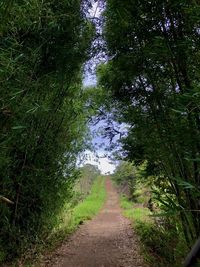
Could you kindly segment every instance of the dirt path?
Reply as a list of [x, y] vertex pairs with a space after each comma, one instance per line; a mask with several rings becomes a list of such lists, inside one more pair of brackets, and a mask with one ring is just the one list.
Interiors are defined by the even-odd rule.
[[131, 228], [130, 222], [122, 216], [117, 192], [112, 185], [110, 180], [106, 180], [107, 200], [102, 210], [93, 220], [89, 221], [83, 225], [59, 248], [48, 259], [47, 257], [41, 266], [56, 267], [112, 267], [116, 266], [123, 267], [146, 267], [139, 252], [137, 239]]

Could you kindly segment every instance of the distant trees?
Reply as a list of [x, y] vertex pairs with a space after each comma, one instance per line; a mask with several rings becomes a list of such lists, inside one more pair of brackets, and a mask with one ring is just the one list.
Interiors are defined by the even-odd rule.
[[125, 193], [131, 198], [133, 197], [134, 189], [135, 191], [136, 175], [136, 171], [135, 167], [132, 163], [124, 161], [121, 161], [117, 166], [114, 172], [113, 177], [114, 181], [118, 184], [122, 192]]
[[195, 1], [184, 0], [180, 1], [140, 1], [136, 0], [132, 1], [108, 0], [106, 4], [104, 33], [108, 52], [108, 63], [99, 67], [98, 73], [100, 86], [112, 94], [114, 117], [120, 122], [125, 122], [130, 126], [127, 137], [123, 138], [122, 142], [124, 151], [123, 155], [128, 159], [138, 164], [147, 160], [147, 168], [149, 175], [155, 176], [153, 181], [160, 189], [160, 198], [166, 211], [172, 212], [179, 216], [188, 246], [192, 245], [199, 235], [200, 227], [200, 204], [198, 200], [200, 195], [200, 158], [199, 154], [200, 148], [200, 126], [199, 113], [200, 90], [199, 61], [200, 57], [199, 48], [200, 37], [199, 30], [199, 13], [200, 5]]
[[85, 195], [89, 193], [92, 185], [94, 181], [101, 173], [99, 169], [98, 170], [98, 166], [87, 163], [82, 167], [79, 169], [80, 171], [81, 176], [78, 182], [78, 186], [80, 191], [83, 195]]
[[88, 3], [82, 4], [79, 0], [59, 1], [50, 0], [44, 1], [26, 0], [18, 1], [4, 1], [0, 2], [0, 15], [1, 19], [0, 32], [0, 81], [1, 85], [0, 100], [0, 200], [0, 261], [6, 258], [10, 258], [22, 252], [23, 245], [34, 242], [47, 233], [56, 223], [56, 215], [61, 209], [67, 199], [71, 197], [71, 189], [77, 176], [76, 165], [76, 157], [84, 148], [87, 142], [85, 136], [87, 129], [86, 123], [88, 114], [85, 99], [85, 93], [82, 89], [82, 64], [87, 60], [90, 44], [94, 31], [93, 25], [87, 20], [83, 11]]

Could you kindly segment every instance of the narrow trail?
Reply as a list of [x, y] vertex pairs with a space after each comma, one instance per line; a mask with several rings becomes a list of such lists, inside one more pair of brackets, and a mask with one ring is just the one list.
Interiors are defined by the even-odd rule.
[[92, 220], [87, 222], [83, 225], [66, 241], [50, 256], [44, 260], [44, 262], [38, 266], [59, 267], [112, 267], [116, 266], [123, 267], [146, 267], [143, 260], [138, 247], [138, 240], [131, 227], [130, 221], [122, 216], [122, 213], [119, 204], [119, 198], [117, 193], [110, 180], [106, 180], [107, 200], [104, 206], [98, 215]]

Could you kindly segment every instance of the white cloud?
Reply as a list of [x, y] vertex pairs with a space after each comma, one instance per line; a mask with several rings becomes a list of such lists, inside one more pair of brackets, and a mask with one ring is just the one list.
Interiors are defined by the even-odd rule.
[[100, 17], [100, 16], [102, 12], [102, 11], [99, 6], [99, 1], [96, 2], [92, 1], [93, 3], [92, 2], [92, 7], [89, 11], [90, 17], [95, 17], [96, 18]]
[[88, 150], [84, 152], [83, 158], [84, 158], [81, 164], [81, 166], [88, 163], [95, 165], [97, 165], [102, 174], [111, 173], [113, 173], [115, 169], [115, 165], [110, 162], [110, 158], [109, 160], [108, 158], [103, 156], [99, 158], [92, 152]]
[[100, 157], [98, 166], [101, 171], [102, 174], [105, 174], [109, 172], [109, 173], [113, 173], [115, 169], [115, 165], [110, 163], [110, 160], [107, 158], [101, 158]]

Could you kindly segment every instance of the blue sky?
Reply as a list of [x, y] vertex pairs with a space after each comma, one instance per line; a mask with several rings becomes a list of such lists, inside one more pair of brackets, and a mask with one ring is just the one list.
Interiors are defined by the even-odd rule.
[[[103, 138], [100, 134], [97, 134], [99, 127], [102, 127], [104, 123], [100, 121], [96, 126], [91, 126], [90, 129], [92, 133], [93, 139], [92, 137], [92, 142], [95, 148], [95, 152], [90, 151], [88, 150], [84, 152], [83, 158], [86, 158], [82, 164], [81, 165], [88, 163], [96, 165], [98, 165], [98, 167], [103, 174], [109, 173], [113, 173], [113, 170], [114, 172], [116, 166], [116, 162], [112, 162], [109, 158], [109, 154], [106, 150], [106, 148], [109, 144], [109, 140], [107, 138]], [[84, 87], [90, 86], [94, 86], [96, 85], [95, 64], [97, 64], [95, 60], [92, 59], [85, 64], [88, 65], [92, 66], [92, 71], [87, 71], [87, 68], [85, 68], [85, 73], [84, 77], [83, 82]], [[100, 13], [102, 12], [98, 6], [98, 1], [96, 2], [93, 1], [92, 8], [89, 13], [91, 17], [98, 17], [102, 14]], [[100, 64], [100, 59], [99, 62]]]

